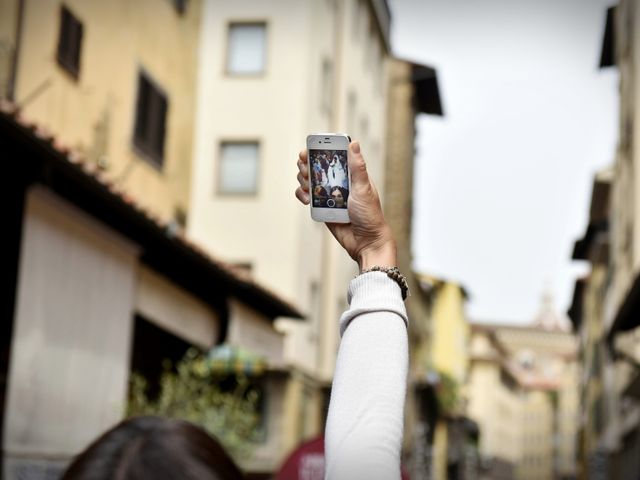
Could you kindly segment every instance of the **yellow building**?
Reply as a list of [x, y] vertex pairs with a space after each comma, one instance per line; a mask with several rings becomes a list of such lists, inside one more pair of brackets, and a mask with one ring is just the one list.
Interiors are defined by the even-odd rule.
[[462, 385], [466, 379], [468, 368], [470, 329], [464, 309], [467, 298], [466, 290], [459, 284], [438, 279], [424, 275], [420, 275], [419, 280], [423, 288], [430, 284], [429, 288], [434, 289], [434, 300], [432, 310], [432, 325], [431, 360], [432, 368], [451, 377], [457, 384]]
[[6, 54], [0, 61], [2, 91], [17, 105], [23, 115], [53, 133], [60, 143], [85, 158], [119, 189], [125, 191], [164, 222], [176, 221], [178, 226], [185, 223], [189, 201], [196, 79], [201, 11], [201, 0], [158, 2], [154, 0], [126, 1], [43, 0], [39, 1], [0, 0], [0, 41]]
[[475, 437], [477, 433], [475, 424], [465, 417], [466, 405], [464, 386], [467, 380], [469, 356], [470, 329], [465, 312], [465, 304], [468, 294], [462, 285], [425, 274], [417, 274], [416, 277], [422, 294], [427, 296], [430, 307], [429, 326], [429, 338], [427, 342], [416, 343], [413, 352], [412, 368], [416, 378], [426, 378], [435, 392], [437, 418], [431, 418], [432, 439], [432, 453], [431, 478], [442, 480], [475, 471]]

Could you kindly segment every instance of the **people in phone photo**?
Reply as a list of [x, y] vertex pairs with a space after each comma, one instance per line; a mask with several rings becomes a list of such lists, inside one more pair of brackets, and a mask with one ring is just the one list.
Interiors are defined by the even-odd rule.
[[327, 205], [328, 194], [324, 186], [320, 185], [317, 185], [314, 187], [313, 204], [316, 207], [326, 207]]
[[338, 152], [334, 152], [329, 163], [328, 171], [329, 187], [339, 187], [348, 188], [348, 179], [346, 167], [346, 159], [340, 159], [341, 155], [338, 154]]
[[338, 150], [309, 150], [312, 203], [313, 207], [326, 208], [337, 208], [346, 209], [349, 192], [349, 183], [347, 165], [347, 158], [346, 151]]
[[335, 207], [342, 208], [346, 207], [348, 194], [348, 190], [342, 187], [335, 186], [331, 189], [330, 196], [334, 203]]
[[[321, 185], [326, 188], [328, 185], [328, 180], [326, 170], [326, 166], [323, 166], [323, 159], [324, 155], [317, 155], [313, 160], [314, 185]], [[324, 164], [328, 166], [325, 159]]]

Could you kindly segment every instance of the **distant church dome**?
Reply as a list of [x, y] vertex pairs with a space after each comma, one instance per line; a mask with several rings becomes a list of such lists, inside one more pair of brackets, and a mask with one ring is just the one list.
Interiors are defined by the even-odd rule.
[[547, 286], [543, 294], [539, 313], [537, 314], [533, 323], [537, 327], [549, 331], [571, 332], [571, 324], [569, 319], [567, 316], [556, 311], [555, 306], [554, 297], [550, 287]]

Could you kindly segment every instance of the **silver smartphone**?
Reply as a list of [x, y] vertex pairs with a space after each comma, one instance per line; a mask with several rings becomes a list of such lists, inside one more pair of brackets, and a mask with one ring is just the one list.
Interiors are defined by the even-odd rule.
[[316, 133], [308, 136], [307, 141], [311, 215], [312, 219], [319, 222], [338, 223], [350, 223], [347, 208], [350, 190], [350, 178], [348, 166], [348, 146], [351, 140], [348, 134], [341, 133]]

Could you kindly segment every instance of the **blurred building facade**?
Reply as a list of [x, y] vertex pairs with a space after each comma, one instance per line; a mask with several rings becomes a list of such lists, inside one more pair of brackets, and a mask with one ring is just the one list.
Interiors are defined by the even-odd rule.
[[400, 59], [394, 58], [389, 63], [388, 77], [387, 144], [385, 159], [385, 182], [382, 200], [385, 216], [396, 237], [398, 252], [398, 267], [406, 274], [411, 294], [405, 301], [409, 317], [410, 369], [405, 414], [405, 434], [403, 446], [404, 458], [414, 479], [431, 478], [435, 424], [437, 416], [437, 405], [430, 367], [429, 345], [431, 340], [431, 321], [432, 297], [421, 289], [418, 278], [412, 271], [412, 237], [413, 176], [416, 147], [416, 117], [420, 114], [443, 115], [436, 71], [431, 67]]
[[[322, 225], [312, 222], [308, 211], [292, 199], [296, 181], [289, 174], [309, 132], [345, 131], [360, 141], [398, 241], [400, 270], [411, 272], [411, 207], [416, 114], [442, 114], [435, 69], [389, 57], [390, 12], [385, 0], [241, 2], [209, 0], [116, 3], [0, 0], [0, 88], [6, 132], [25, 134], [13, 155], [44, 147], [48, 155], [35, 156], [7, 197], [15, 215], [15, 267], [8, 280], [27, 279], [15, 288], [16, 317], [4, 326], [2, 378], [2, 394], [7, 396], [3, 448], [9, 476], [46, 458], [59, 467], [123, 414], [129, 370], [178, 357], [190, 345], [206, 350], [223, 341], [231, 348], [245, 348], [265, 359], [270, 367], [264, 390], [267, 435], [242, 467], [268, 476], [297, 443], [321, 433], [338, 342], [337, 319], [346, 306], [346, 285], [356, 269]], [[431, 457], [437, 414], [429, 311], [437, 303], [443, 322], [452, 315], [462, 322], [462, 297], [453, 299], [444, 285], [436, 295], [422, 291], [418, 277], [409, 276], [414, 296], [408, 300], [412, 349], [422, 355], [413, 364], [407, 418], [429, 418], [425, 444]], [[56, 422], [46, 431], [29, 420], [38, 402], [23, 410], [24, 397], [69, 390], [66, 408], [53, 402], [40, 421], [65, 420], [76, 402], [93, 405], [67, 445], [56, 446]], [[95, 350], [103, 354], [76, 378], [102, 371], [106, 363], [117, 362], [119, 370], [94, 392], [111, 391], [97, 403], [69, 377], [80, 355]], [[45, 365], [53, 350], [62, 352], [50, 376], [70, 380], [63, 385], [41, 379], [27, 388], [27, 365]], [[60, 320], [75, 298], [37, 281], [50, 278], [57, 268], [64, 287], [86, 298], [75, 314]], [[72, 332], [86, 311], [102, 311], [67, 345], [50, 332], [39, 338], [40, 328]], [[82, 267], [53, 267], [53, 263], [29, 264], [37, 253], [64, 263], [80, 251], [94, 251]], [[121, 310], [110, 311], [95, 298], [105, 282], [116, 285], [104, 299], [119, 302]], [[42, 300], [42, 309], [57, 309], [57, 315], [25, 310], [27, 289]], [[408, 420], [406, 452], [410, 458], [420, 434]], [[98, 268], [125, 258], [118, 282], [113, 271]], [[447, 458], [448, 429], [440, 426], [441, 449]], [[454, 348], [438, 356], [445, 365], [459, 356]], [[51, 222], [48, 236], [28, 225]], [[99, 236], [114, 240], [110, 243], [90, 246]], [[68, 185], [55, 183], [58, 168]], [[4, 306], [13, 319], [13, 299]], [[161, 346], [152, 351], [142, 346], [154, 342]], [[55, 244], [52, 231], [66, 240]], [[303, 310], [309, 321], [296, 321]]]
[[[2, 102], [2, 150], [12, 162], [7, 171], [10, 187], [2, 190], [8, 214], [11, 247], [3, 253], [9, 267], [4, 271], [6, 284], [13, 286], [3, 301], [2, 350], [0, 376], [3, 478], [37, 478], [54, 474], [101, 432], [123, 417], [127, 401], [127, 380], [132, 369], [158, 376], [164, 359], [178, 360], [191, 345], [205, 351], [224, 341], [232, 348], [247, 348], [269, 364], [263, 387], [270, 401], [264, 403], [266, 432], [281, 432], [287, 392], [283, 334], [273, 327], [276, 317], [301, 318], [299, 310], [234, 267], [212, 257], [183, 235], [189, 209], [193, 136], [202, 11], [201, 1], [79, 2], [1, 0], [0, 5], [0, 74]], [[255, 449], [268, 449], [271, 436]]]
[[324, 226], [311, 220], [309, 210], [294, 200], [296, 160], [300, 150], [306, 148], [306, 135], [315, 132], [347, 132], [361, 143], [371, 174], [384, 195], [387, 88], [390, 14], [386, 0], [317, 1], [303, 2], [293, 0], [232, 2], [208, 0], [203, 4], [192, 179], [193, 185], [187, 229], [189, 236], [210, 250], [247, 269], [253, 278], [271, 285], [274, 290], [307, 314], [305, 324], [283, 318], [277, 322], [285, 337], [285, 361], [293, 373], [287, 392], [286, 423], [276, 449], [254, 459], [251, 468], [271, 472], [298, 443], [321, 433], [338, 344], [337, 320], [346, 306], [346, 288], [357, 267], [338, 246]]
[[[191, 346], [205, 351], [224, 341], [232, 345], [249, 347], [272, 369], [283, 368], [283, 337], [272, 325], [276, 316], [301, 316], [295, 309], [264, 288], [238, 275], [235, 270], [208, 256], [184, 238], [174, 234], [168, 224], [160, 222], [70, 152], [56, 146], [55, 139], [15, 112], [12, 105], [3, 104], [0, 116], [0, 135], [7, 158], [16, 163], [8, 176], [12, 186], [2, 192], [9, 223], [10, 246], [5, 252], [4, 284], [9, 286], [3, 299], [1, 399], [3, 479], [56, 477], [60, 469], [92, 440], [123, 417], [127, 408], [129, 375], [133, 370], [143, 374], [151, 381], [158, 381], [165, 358], [177, 362]], [[279, 389], [278, 376], [268, 376], [262, 384], [265, 391]], [[279, 406], [275, 401], [267, 409]]]
[[607, 10], [600, 60], [600, 68], [618, 68], [620, 98], [618, 143], [612, 168], [600, 172], [595, 176], [588, 225], [584, 236], [574, 244], [573, 259], [589, 261], [592, 270], [587, 276], [576, 281], [570, 315], [580, 333], [583, 401], [580, 429], [580, 456], [581, 478], [636, 479], [640, 470], [640, 250], [638, 194], [638, 171], [639, 152], [637, 115], [640, 110], [638, 60], [640, 53], [640, 37], [637, 33], [640, 22], [640, 11], [636, 1], [621, 0], [618, 5]]
[[[174, 219], [183, 224], [189, 202], [197, 59], [202, 1], [181, 2], [146, 0], [133, 3], [122, 1], [115, 3], [46, 0], [42, 1], [2, 0], [2, 31], [0, 40], [9, 60], [3, 60], [4, 93], [19, 106], [21, 113], [55, 134], [61, 144], [71, 148], [101, 169], [110, 180], [164, 220]], [[148, 20], [153, 11], [153, 22]]]
[[572, 303], [569, 314], [579, 339], [581, 413], [578, 434], [578, 456], [581, 478], [609, 478], [611, 465], [610, 458], [614, 450], [607, 439], [611, 430], [608, 426], [613, 419], [617, 397], [614, 379], [616, 368], [606, 341], [606, 332], [604, 325], [605, 312], [610, 308], [610, 244], [609, 223], [611, 204], [611, 191], [614, 169], [608, 168], [596, 173], [593, 184], [588, 227], [584, 237], [575, 243], [572, 258], [576, 260], [585, 260], [590, 263], [591, 271], [587, 276], [576, 281]]
[[564, 321], [560, 326], [553, 321], [554, 316], [545, 308], [534, 325], [523, 327], [502, 325], [474, 324], [472, 331], [471, 366], [467, 393], [469, 398], [468, 413], [480, 426], [480, 446], [484, 475], [488, 478], [546, 479], [576, 478], [576, 438], [579, 402], [577, 388], [577, 350], [574, 336], [568, 332]]
[[477, 467], [477, 425], [466, 416], [465, 386], [468, 379], [469, 370], [470, 326], [465, 313], [465, 306], [468, 296], [466, 289], [458, 283], [423, 274], [417, 274], [418, 285], [423, 295], [428, 296], [430, 308], [428, 341], [417, 343], [412, 362], [417, 378], [423, 378], [435, 397], [435, 403], [429, 424], [432, 435], [430, 439], [431, 449], [431, 459], [430, 478], [437, 479], [460, 478], [474, 478]]
[[404, 462], [413, 479], [476, 478], [475, 455], [468, 450], [477, 438], [477, 426], [464, 416], [464, 403], [462, 387], [467, 378], [468, 326], [464, 310], [467, 293], [460, 285], [431, 276], [414, 273], [412, 267], [413, 246], [411, 241], [413, 192], [413, 175], [416, 150], [416, 118], [418, 114], [444, 115], [436, 73], [432, 67], [394, 58], [389, 64], [388, 130], [383, 205], [386, 218], [394, 233], [398, 248], [398, 264], [401, 271], [406, 272], [411, 294], [406, 301], [409, 318], [410, 366], [405, 413], [405, 435], [403, 447]]

